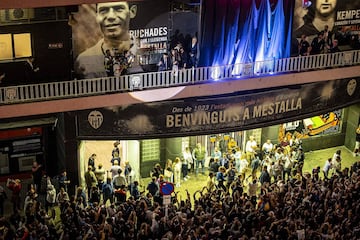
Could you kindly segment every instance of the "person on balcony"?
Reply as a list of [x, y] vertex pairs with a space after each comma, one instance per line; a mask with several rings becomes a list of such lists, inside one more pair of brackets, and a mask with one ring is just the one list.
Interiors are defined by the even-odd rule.
[[182, 46], [179, 50], [180, 59], [180, 63], [179, 65], [180, 69], [184, 69], [188, 68], [189, 65], [188, 54]]
[[171, 69], [172, 67], [171, 60], [168, 55], [168, 53], [163, 53], [162, 56], [159, 61], [158, 66], [158, 71], [166, 71]]
[[331, 53], [341, 52], [341, 51], [338, 46], [338, 40], [336, 39], [335, 38], [332, 42], [332, 44], [329, 49], [328, 52]]
[[175, 48], [171, 50], [171, 55], [170, 55], [172, 66], [172, 72], [173, 76], [177, 76], [178, 75], [179, 67], [181, 60], [180, 55], [177, 49]]
[[302, 56], [308, 56], [310, 53], [310, 45], [308, 41], [307, 42], [307, 37], [304, 33], [301, 37], [301, 40], [299, 42], [299, 55]]
[[197, 38], [194, 36], [192, 39], [191, 46], [189, 54], [190, 56], [189, 63], [189, 67], [197, 67], [197, 53], [198, 45]]
[[135, 18], [137, 11], [137, 6], [124, 1], [117, 2], [99, 3], [96, 6], [96, 20], [103, 34], [103, 38], [98, 41], [95, 45], [89, 48], [80, 54], [79, 55], [76, 60], [75, 65], [76, 72], [82, 77], [87, 78], [94, 78], [107, 76], [104, 66], [104, 57], [107, 50], [113, 51], [113, 49], [117, 49], [120, 52], [126, 52], [130, 51], [133, 55], [136, 55], [137, 46], [136, 44], [135, 37], [131, 36], [129, 32], [129, 25], [131, 19]]
[[325, 42], [323, 38], [323, 32], [319, 32], [317, 37], [314, 38], [311, 44], [311, 49], [310, 54], [314, 55], [317, 54], [323, 53], [324, 48], [325, 46]]
[[6, 74], [5, 73], [0, 71], [0, 86], [1, 84], [5, 78]]
[[41, 69], [35, 65], [35, 59], [34, 57], [30, 57], [25, 61], [24, 66], [24, 77], [25, 83], [35, 83], [36, 73]]

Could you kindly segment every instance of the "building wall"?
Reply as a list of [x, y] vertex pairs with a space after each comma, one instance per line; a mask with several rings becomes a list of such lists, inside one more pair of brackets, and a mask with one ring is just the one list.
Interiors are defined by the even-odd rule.
[[351, 150], [353, 150], [355, 145], [355, 131], [358, 125], [359, 123], [360, 125], [360, 104], [359, 104], [348, 107], [348, 110], [347, 127], [345, 131], [346, 133], [347, 138], [345, 138], [344, 145]]
[[[30, 33], [32, 42], [32, 53], [35, 58], [35, 64], [41, 69], [36, 75], [37, 83], [42, 82], [63, 81], [71, 79], [71, 72], [73, 61], [71, 54], [72, 45], [71, 40], [71, 29], [66, 20], [57, 22], [48, 22], [32, 24], [6, 25], [0, 27], [0, 32], [3, 34]], [[17, 60], [2, 61], [0, 66], [2, 71], [7, 74], [3, 85], [15, 85], [24, 83], [24, 65], [25, 59], [15, 59]], [[59, 48], [52, 48], [53, 44], [58, 44]]]

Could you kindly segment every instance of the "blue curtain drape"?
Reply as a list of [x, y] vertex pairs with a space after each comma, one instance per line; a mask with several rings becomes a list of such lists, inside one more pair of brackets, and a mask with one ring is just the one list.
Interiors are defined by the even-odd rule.
[[293, 4], [293, 0], [205, 0], [202, 6], [202, 15], [199, 66], [213, 66], [269, 60], [288, 57], [290, 56], [291, 36], [292, 26]]

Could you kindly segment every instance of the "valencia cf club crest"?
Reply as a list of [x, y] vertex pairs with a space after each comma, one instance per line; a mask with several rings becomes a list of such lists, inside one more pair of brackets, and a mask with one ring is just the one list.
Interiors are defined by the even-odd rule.
[[17, 92], [16, 88], [6, 88], [5, 91], [6, 100], [9, 101], [13, 101], [17, 99], [18, 98], [17, 96]]
[[357, 86], [357, 82], [356, 79], [352, 79], [348, 82], [347, 87], [347, 94], [348, 92], [349, 96], [352, 96], [353, 95], [355, 91]]
[[100, 128], [103, 122], [103, 117], [102, 113], [96, 110], [92, 111], [91, 111], [88, 116], [88, 121], [91, 126], [95, 129], [96, 129]]

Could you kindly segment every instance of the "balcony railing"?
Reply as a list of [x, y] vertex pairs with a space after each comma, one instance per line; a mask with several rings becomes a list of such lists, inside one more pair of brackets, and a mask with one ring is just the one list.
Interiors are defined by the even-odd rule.
[[142, 73], [122, 76], [118, 78], [113, 77], [90, 79], [75, 80], [26, 85], [13, 86], [0, 88], [0, 104], [10, 104], [70, 98], [100, 95], [110, 93], [115, 93], [156, 88], [162, 88], [172, 86], [185, 85], [203, 83], [216, 80], [254, 77], [285, 73], [291, 73], [326, 68], [330, 67], [334, 68], [338, 67], [356, 65], [360, 63], [360, 51], [348, 51], [336, 53], [324, 54], [270, 60], [266, 61], [220, 66], [204, 67], [180, 70], [176, 72], [170, 71]]

